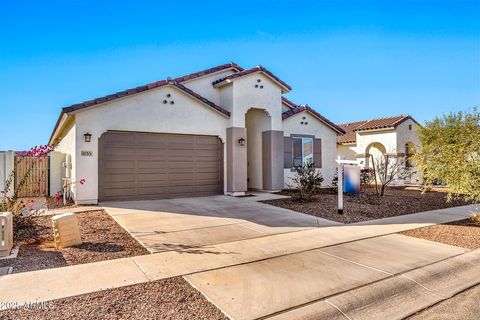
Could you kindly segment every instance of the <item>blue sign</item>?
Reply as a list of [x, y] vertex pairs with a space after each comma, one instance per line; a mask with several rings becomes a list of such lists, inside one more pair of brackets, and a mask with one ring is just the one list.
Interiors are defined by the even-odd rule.
[[344, 184], [344, 192], [349, 193], [358, 193], [360, 190], [360, 166], [348, 165], [344, 165], [344, 180], [343, 178]]

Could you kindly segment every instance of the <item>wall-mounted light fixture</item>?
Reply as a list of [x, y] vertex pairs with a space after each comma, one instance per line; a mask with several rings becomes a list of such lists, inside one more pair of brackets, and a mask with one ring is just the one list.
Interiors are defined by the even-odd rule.
[[91, 134], [87, 132], [87, 133], [84, 134], [84, 141], [86, 142], [90, 142], [91, 140], [92, 134]]
[[245, 146], [245, 142], [246, 142], [245, 138], [240, 138], [238, 141], [238, 142], [240, 146]]

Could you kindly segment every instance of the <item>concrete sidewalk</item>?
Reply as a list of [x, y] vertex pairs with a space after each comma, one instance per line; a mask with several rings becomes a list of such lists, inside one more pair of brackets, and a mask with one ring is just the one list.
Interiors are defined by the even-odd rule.
[[[316, 274], [334, 274], [339, 258], [343, 264], [351, 266], [352, 270], [361, 270], [377, 280], [401, 270], [412, 268], [461, 253], [461, 249], [397, 235], [385, 237], [380, 236], [427, 225], [461, 219], [470, 215], [472, 206], [452, 208], [411, 215], [400, 223], [368, 225], [339, 225], [312, 229], [290, 233], [277, 234], [214, 245], [194, 246], [184, 250], [172, 251], [137, 257], [9, 275], [0, 277], [0, 286], [10, 289], [0, 292], [0, 302], [45, 301], [165, 278], [181, 275], [191, 275], [190, 280], [200, 289], [204, 275], [196, 277], [195, 273], [206, 272], [230, 272], [230, 267], [259, 263], [259, 265], [277, 265], [280, 270], [290, 264], [298, 266], [291, 258], [295, 254]], [[359, 248], [359, 256], [374, 257], [388, 242], [393, 249], [398, 238], [408, 238], [405, 250], [416, 250], [416, 246], [435, 255], [426, 254], [430, 260], [426, 261], [418, 254], [410, 260], [404, 258], [394, 259], [390, 255], [382, 262], [382, 256], [375, 257], [382, 263], [382, 268], [367, 263], [367, 261], [354, 260], [351, 255]], [[301, 280], [307, 284], [315, 277], [308, 273]], [[354, 279], [344, 288], [355, 288], [360, 282]], [[328, 247], [336, 246], [343, 249], [341, 255]], [[320, 263], [321, 267], [317, 267], [319, 256], [321, 261], [332, 261], [332, 265]], [[343, 283], [341, 277], [337, 277], [339, 284]], [[318, 299], [318, 292], [311, 296]], [[278, 281], [283, 282], [283, 278], [279, 276]], [[404, 250], [395, 249], [399, 254]], [[260, 314], [269, 314], [269, 310]], [[354, 261], [346, 263], [346, 259]], [[361, 278], [365, 281], [369, 276]], [[247, 275], [242, 273], [241, 278]]]

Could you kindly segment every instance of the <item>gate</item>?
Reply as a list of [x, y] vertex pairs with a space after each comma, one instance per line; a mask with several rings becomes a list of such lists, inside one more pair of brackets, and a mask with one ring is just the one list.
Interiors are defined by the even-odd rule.
[[[32, 157], [15, 155], [15, 190], [20, 190], [18, 193], [18, 197], [32, 197], [47, 196], [49, 193], [49, 156], [41, 157]], [[23, 178], [27, 175], [27, 178]]]

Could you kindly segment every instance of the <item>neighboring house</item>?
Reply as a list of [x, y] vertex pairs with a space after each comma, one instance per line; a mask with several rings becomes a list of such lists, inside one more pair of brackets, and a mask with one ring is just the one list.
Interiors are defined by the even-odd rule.
[[[337, 125], [345, 130], [345, 134], [337, 137], [337, 154], [343, 158], [350, 160], [361, 160], [364, 167], [372, 167], [371, 160], [376, 161], [381, 155], [388, 155], [397, 159], [401, 159], [404, 164], [411, 169], [412, 174], [416, 172], [414, 165], [411, 158], [415, 150], [419, 148], [419, 140], [416, 131], [416, 127], [420, 124], [408, 115], [400, 115], [391, 117], [374, 119]], [[419, 174], [413, 174], [405, 179], [393, 181], [395, 184], [414, 183], [419, 183]]]
[[[313, 160], [328, 184], [334, 176], [336, 151], [336, 138], [343, 130], [306, 105], [298, 106], [282, 96], [291, 90], [290, 86], [269, 71], [260, 66], [245, 70], [234, 63], [230, 63], [174, 79], [170, 78], [63, 108], [51, 136], [49, 143], [56, 146], [55, 150], [66, 154], [71, 181], [70, 191], [76, 203], [94, 203], [98, 201], [163, 198], [217, 194], [244, 195], [247, 190], [260, 190], [273, 191], [281, 189], [289, 184], [293, 165]], [[85, 179], [85, 185], [77, 184], [81, 179]]]

